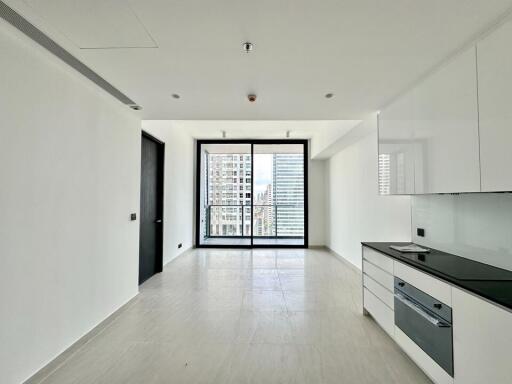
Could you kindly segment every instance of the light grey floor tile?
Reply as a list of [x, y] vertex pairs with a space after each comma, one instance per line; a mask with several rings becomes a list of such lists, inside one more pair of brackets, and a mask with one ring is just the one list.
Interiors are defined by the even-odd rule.
[[164, 271], [145, 282], [140, 288], [140, 293], [133, 303], [92, 339], [75, 352], [44, 380], [42, 384], [151, 384], [198, 383], [238, 384], [251, 383], [371, 384], [431, 383], [428, 379], [371, 318], [362, 316], [361, 301], [361, 275], [324, 250], [296, 250], [279, 249], [248, 250], [202, 249], [189, 251], [165, 266]]

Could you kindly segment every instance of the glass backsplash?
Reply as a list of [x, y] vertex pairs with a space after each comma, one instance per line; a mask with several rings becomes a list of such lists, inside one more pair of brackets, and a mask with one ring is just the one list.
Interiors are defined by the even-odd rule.
[[[447, 252], [506, 269], [512, 270], [512, 193], [475, 193], [473, 194], [445, 195], [418, 195], [412, 197], [412, 238], [415, 243]], [[416, 232], [417, 227], [425, 229], [425, 237], [417, 237]]]

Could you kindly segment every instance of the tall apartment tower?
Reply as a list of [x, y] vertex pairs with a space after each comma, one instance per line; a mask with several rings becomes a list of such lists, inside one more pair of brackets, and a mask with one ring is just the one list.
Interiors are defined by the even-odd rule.
[[277, 236], [304, 237], [304, 158], [302, 154], [274, 154], [273, 159], [273, 182], [274, 186], [273, 197], [274, 203], [276, 207]]
[[206, 167], [208, 180], [207, 184], [207, 203], [209, 207], [209, 212], [206, 212], [209, 231], [209, 236], [235, 236], [250, 235], [250, 221], [251, 213], [250, 209], [251, 201], [251, 158], [250, 154], [208, 154]]

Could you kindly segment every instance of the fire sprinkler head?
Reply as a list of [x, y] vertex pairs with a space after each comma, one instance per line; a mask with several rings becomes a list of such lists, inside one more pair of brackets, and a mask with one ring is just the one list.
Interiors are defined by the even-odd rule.
[[255, 94], [249, 94], [247, 97], [249, 101], [250, 102], [252, 103], [256, 101], [257, 97]]
[[244, 44], [243, 42], [243, 49], [245, 53], [250, 53], [253, 49], [254, 48], [253, 44], [249, 42], [245, 42]]

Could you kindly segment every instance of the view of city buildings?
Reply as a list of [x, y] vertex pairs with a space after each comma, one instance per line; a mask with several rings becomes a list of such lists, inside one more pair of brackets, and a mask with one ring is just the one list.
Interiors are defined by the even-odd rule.
[[259, 179], [254, 180], [254, 198], [252, 202], [251, 187], [252, 180], [251, 171], [251, 154], [208, 154], [206, 158], [207, 181], [205, 187], [207, 206], [206, 213], [207, 236], [224, 236], [228, 237], [243, 236], [251, 236], [251, 208], [254, 209], [253, 215], [253, 236], [258, 237], [304, 237], [304, 162], [302, 154], [281, 154], [255, 155], [256, 159], [268, 157], [264, 163], [260, 164], [255, 159], [255, 165], [272, 168], [267, 170], [270, 178]]
[[251, 154], [208, 154], [206, 167], [207, 177], [206, 188], [208, 207], [206, 214], [209, 231], [206, 233], [210, 236], [251, 236], [251, 231], [250, 227], [251, 219]]
[[254, 203], [254, 214], [253, 218], [254, 222], [253, 228], [254, 232], [254, 236], [275, 236], [275, 211], [273, 195], [273, 189], [272, 184], [267, 184], [264, 192], [257, 194]]
[[276, 214], [277, 229], [277, 236], [298, 237], [304, 237], [304, 160], [302, 154], [273, 154], [274, 190], [274, 199], [277, 210]]

